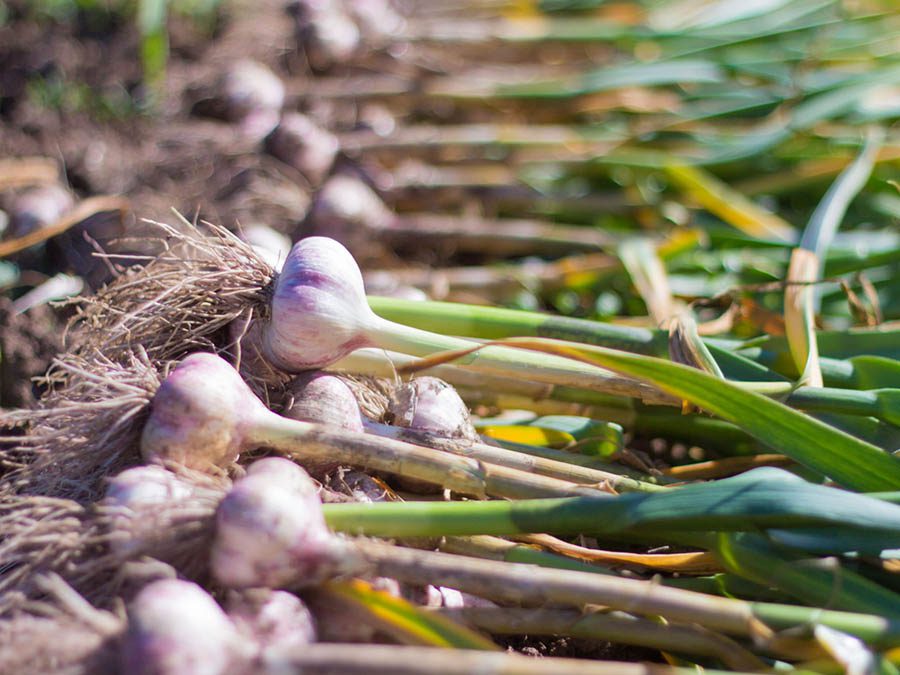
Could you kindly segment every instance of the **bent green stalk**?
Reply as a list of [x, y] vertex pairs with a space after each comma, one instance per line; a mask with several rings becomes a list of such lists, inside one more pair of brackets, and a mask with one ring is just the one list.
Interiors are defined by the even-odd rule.
[[[663, 331], [519, 310], [436, 301], [414, 301], [374, 296], [368, 296], [369, 305], [377, 314], [396, 322], [425, 330], [482, 339], [496, 339], [518, 336], [544, 337], [600, 346], [642, 354], [664, 357], [668, 355], [668, 335]], [[871, 383], [859, 380], [854, 355], [863, 354], [900, 358], [900, 329], [862, 330], [838, 333], [825, 331], [817, 333], [825, 384], [832, 387], [871, 388]], [[704, 342], [710, 350], [727, 377], [736, 379], [770, 381], [778, 378], [769, 368], [789, 376], [796, 375], [783, 338], [767, 338], [749, 347], [742, 341], [705, 338]]]
[[779, 469], [764, 468], [753, 470], [732, 478], [674, 488], [661, 493], [577, 498], [474, 502], [426, 502], [325, 505], [326, 519], [333, 528], [356, 534], [398, 537], [425, 537], [480, 534], [507, 535], [541, 532], [556, 534], [607, 534], [632, 530], [668, 532], [672, 531], [753, 530], [760, 528], [833, 527], [837, 525], [881, 532], [900, 531], [900, 507], [883, 501], [831, 488], [810, 484]]

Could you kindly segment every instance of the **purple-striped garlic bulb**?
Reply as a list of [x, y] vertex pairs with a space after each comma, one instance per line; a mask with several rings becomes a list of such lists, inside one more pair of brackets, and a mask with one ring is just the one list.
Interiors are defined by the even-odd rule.
[[370, 345], [364, 330], [379, 320], [367, 303], [362, 275], [353, 257], [345, 247], [335, 240], [324, 237], [309, 237], [295, 243], [277, 280], [271, 304], [271, 318], [263, 327], [263, 353], [273, 365], [287, 372], [298, 372], [325, 367], [360, 347]]
[[256, 650], [254, 645], [245, 639], [211, 596], [194, 583], [173, 579], [167, 579], [150, 583], [140, 591], [128, 608], [128, 624], [121, 646], [121, 670], [132, 675], [224, 675], [242, 671], [248, 664]]

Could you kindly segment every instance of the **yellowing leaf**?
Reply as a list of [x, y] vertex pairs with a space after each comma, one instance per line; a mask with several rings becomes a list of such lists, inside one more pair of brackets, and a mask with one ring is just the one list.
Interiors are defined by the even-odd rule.
[[575, 441], [574, 437], [570, 434], [556, 430], [531, 426], [509, 425], [492, 425], [478, 429], [480, 433], [493, 439], [521, 444], [545, 447], [557, 447], [569, 445]]
[[696, 167], [676, 164], [671, 164], [665, 167], [666, 173], [673, 182], [685, 191], [690, 198], [707, 210], [746, 234], [753, 237], [791, 242], [795, 240], [795, 230], [785, 221], [777, 215], [768, 211], [712, 175]]
[[463, 649], [500, 651], [497, 645], [482, 635], [443, 616], [423, 610], [403, 599], [375, 589], [369, 584], [361, 580], [331, 582], [325, 585], [326, 591], [358, 607], [372, 616], [387, 630], [398, 639], [407, 644]]

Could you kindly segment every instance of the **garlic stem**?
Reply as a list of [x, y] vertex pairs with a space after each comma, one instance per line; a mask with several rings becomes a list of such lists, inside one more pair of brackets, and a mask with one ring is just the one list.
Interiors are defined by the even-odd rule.
[[438, 437], [429, 433], [366, 421], [366, 428], [370, 433], [440, 449], [447, 452], [527, 472], [534, 473], [580, 484], [607, 486], [617, 491], [628, 492], [632, 491], [647, 492], [664, 491], [668, 488], [610, 472], [544, 457], [535, 456], [479, 442], [472, 443]]
[[[445, 351], [476, 347], [478, 342], [436, 334], [394, 323], [376, 315], [368, 305], [362, 275], [354, 258], [342, 244], [330, 238], [317, 236], [303, 239], [294, 245], [276, 282], [271, 305], [271, 319], [262, 326], [262, 345], [266, 358], [274, 365], [288, 373], [326, 367], [360, 347], [376, 347], [422, 357]], [[640, 398], [649, 403], [681, 404], [678, 400], [650, 385], [616, 375], [605, 369], [558, 356], [505, 347], [491, 346], [458, 360], [460, 365], [489, 374], [519, 377], [554, 385], [559, 384]]]
[[[532, 381], [554, 385], [563, 385], [642, 399], [645, 403], [675, 405], [674, 399], [650, 386], [631, 379], [618, 376], [605, 369], [583, 364], [560, 357], [504, 347], [490, 346], [454, 361], [456, 365], [494, 375], [524, 377]], [[363, 329], [369, 345], [418, 357], [425, 357], [439, 352], [471, 348], [479, 344], [474, 341], [449, 336], [445, 336], [394, 323], [373, 314], [374, 318]]]

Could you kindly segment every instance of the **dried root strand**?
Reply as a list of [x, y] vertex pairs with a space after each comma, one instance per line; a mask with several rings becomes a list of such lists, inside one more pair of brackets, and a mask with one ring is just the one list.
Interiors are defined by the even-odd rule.
[[5, 494], [0, 500], [0, 529], [5, 534], [0, 542], [0, 616], [9, 616], [27, 607], [29, 603], [45, 595], [38, 582], [42, 574], [57, 572], [63, 575], [76, 586], [103, 585], [104, 580], [93, 573], [96, 559], [101, 558], [106, 547], [106, 533], [100, 522], [91, 518], [85, 507], [70, 500], [33, 496], [26, 497]]
[[124, 363], [111, 360], [96, 352], [88, 356], [69, 353], [56, 359], [44, 379], [50, 389], [35, 409], [4, 412], [0, 418], [0, 433], [11, 433], [18, 427], [24, 434], [0, 436], [0, 467], [4, 472], [0, 488], [5, 491], [72, 499], [84, 503], [94, 501], [102, 491], [102, 479], [139, 460], [138, 444], [151, 399], [160, 382], [160, 374], [142, 350], [129, 355]]
[[241, 316], [265, 314], [269, 289], [276, 273], [249, 245], [223, 227], [203, 223], [206, 233], [182, 218], [178, 228], [148, 220], [149, 225], [159, 229], [160, 237], [157, 241], [160, 253], [145, 265], [130, 270], [93, 296], [77, 299], [77, 313], [70, 327], [70, 336], [76, 353], [100, 351], [112, 360], [123, 361], [138, 346], [143, 346], [151, 360], [161, 362], [177, 359], [188, 353], [200, 350], [215, 351], [228, 346], [225, 326]]
[[[70, 500], [43, 497], [5, 494], [0, 499], [0, 529], [4, 534], [0, 548], [0, 618], [32, 608], [35, 602], [53, 603], [41, 581], [47, 574], [56, 574], [93, 604], [103, 607], [113, 606], [115, 599], [127, 595], [159, 572], [148, 559], [156, 560], [156, 568], [174, 569], [184, 577], [201, 581], [208, 576], [208, 553], [214, 532], [214, 512], [231, 483], [225, 477], [202, 476], [195, 472], [183, 472], [180, 478], [191, 483], [193, 493], [188, 498], [135, 511], [102, 503], [86, 506]], [[126, 549], [113, 545], [124, 539], [133, 544]]]
[[112, 613], [95, 609], [57, 575], [51, 574], [38, 578], [38, 584], [50, 598], [47, 602], [33, 603], [27, 612], [21, 612], [0, 621], [0, 672], [7, 673], [41, 672], [50, 675], [104, 675], [118, 672], [118, 637], [124, 626], [122, 618]]
[[395, 387], [395, 383], [387, 379], [361, 375], [342, 374], [336, 375], [347, 384], [353, 393], [362, 412], [369, 418], [379, 422], [384, 422], [387, 414], [392, 393]]

